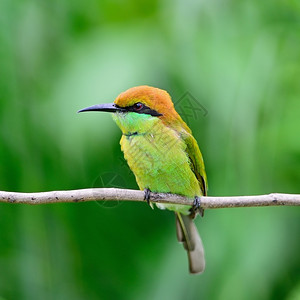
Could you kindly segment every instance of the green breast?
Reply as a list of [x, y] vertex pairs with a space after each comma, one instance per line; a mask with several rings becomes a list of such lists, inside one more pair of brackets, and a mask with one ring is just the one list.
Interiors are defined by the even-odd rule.
[[[192, 198], [197, 195], [201, 195], [200, 187], [197, 179], [190, 167], [190, 163], [189, 158], [185, 150], [186, 146], [176, 131], [164, 125], [159, 118], [146, 116], [142, 123], [137, 123], [141, 126], [131, 126], [126, 132], [126, 125], [123, 120], [122, 128], [123, 135], [121, 141], [121, 147], [129, 166], [135, 175], [138, 185], [141, 190], [148, 188], [153, 192], [160, 192], [181, 194]], [[164, 205], [166, 208], [188, 214], [189, 207], [178, 205]]]

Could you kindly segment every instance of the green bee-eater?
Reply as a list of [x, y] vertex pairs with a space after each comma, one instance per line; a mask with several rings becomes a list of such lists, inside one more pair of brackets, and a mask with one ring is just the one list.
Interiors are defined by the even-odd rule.
[[193, 221], [199, 205], [199, 196], [206, 195], [207, 189], [207, 180], [202, 156], [197, 143], [189, 128], [176, 111], [170, 96], [166, 91], [148, 86], [139, 86], [130, 89], [120, 94], [113, 103], [95, 105], [79, 111], [103, 111], [113, 113], [113, 117], [122, 132], [121, 147], [128, 164], [135, 176], [138, 185], [141, 190], [145, 190], [145, 196], [149, 197], [149, 191], [156, 192], [180, 194], [195, 199], [193, 208], [185, 205], [161, 204], [156, 205], [162, 209], [166, 208], [175, 212], [176, 216], [176, 225], [178, 241], [183, 242], [184, 247], [187, 251], [189, 260], [189, 269], [191, 273], [200, 273], [204, 271], [205, 265], [204, 252], [202, 242]]

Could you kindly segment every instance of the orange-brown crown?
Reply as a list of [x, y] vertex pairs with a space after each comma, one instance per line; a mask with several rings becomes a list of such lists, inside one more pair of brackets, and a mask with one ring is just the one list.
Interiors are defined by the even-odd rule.
[[184, 123], [179, 115], [176, 111], [170, 96], [167, 92], [161, 89], [144, 85], [146, 86], [139, 86], [131, 88], [122, 93], [115, 99], [114, 103], [120, 107], [126, 107], [131, 106], [138, 102], [142, 103], [161, 114], [163, 115], [158, 118], [161, 118], [164, 123], [169, 125], [180, 122]]

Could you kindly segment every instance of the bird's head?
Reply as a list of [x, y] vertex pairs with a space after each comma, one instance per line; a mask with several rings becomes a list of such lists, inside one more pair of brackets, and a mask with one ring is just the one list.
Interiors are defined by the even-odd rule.
[[166, 91], [156, 88], [148, 86], [137, 86], [129, 89], [119, 95], [113, 103], [104, 104], [100, 104], [85, 108], [78, 112], [95, 111], [102, 111], [114, 113], [114, 118], [123, 133], [130, 132], [134, 132], [153, 125], [158, 119], [168, 126], [175, 126], [180, 124], [186, 126], [179, 115], [176, 111], [170, 96]]

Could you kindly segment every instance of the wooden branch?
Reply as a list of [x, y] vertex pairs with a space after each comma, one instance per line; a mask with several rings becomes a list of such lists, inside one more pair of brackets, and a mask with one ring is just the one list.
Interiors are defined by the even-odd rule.
[[[61, 191], [57, 191], [33, 193], [24, 193], [0, 191], [0, 202], [29, 204], [31, 205], [67, 202], [105, 201], [137, 201], [144, 202], [144, 192], [136, 190], [109, 188], [94, 188], [92, 189], [88, 189]], [[235, 196], [221, 197], [205, 196], [201, 197], [201, 207], [205, 209], [225, 208], [236, 207], [278, 206], [300, 206], [300, 194], [285, 194], [273, 193], [268, 195], [246, 196]], [[192, 205], [193, 203], [193, 199], [174, 194], [152, 193], [150, 195], [150, 201], [153, 203], [162, 203]]]

